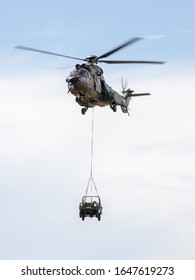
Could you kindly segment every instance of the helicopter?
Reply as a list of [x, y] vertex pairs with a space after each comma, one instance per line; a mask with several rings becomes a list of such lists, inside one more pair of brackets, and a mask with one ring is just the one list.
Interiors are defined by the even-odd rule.
[[143, 96], [151, 95], [148, 93], [134, 93], [134, 91], [130, 89], [126, 89], [126, 86], [122, 82], [122, 92], [121, 94], [116, 91], [109, 86], [106, 82], [103, 75], [104, 74], [102, 68], [97, 65], [98, 63], [117, 64], [161, 64], [165, 63], [161, 61], [127, 60], [103, 60], [114, 53], [118, 51], [143, 39], [144, 38], [138, 37], [134, 37], [125, 42], [109, 51], [99, 56], [91, 55], [85, 58], [79, 58], [65, 55], [32, 48], [21, 46], [17, 46], [14, 48], [25, 50], [37, 52], [52, 55], [63, 57], [76, 60], [84, 62], [81, 64], [76, 64], [74, 70], [72, 70], [66, 79], [68, 86], [68, 92], [75, 96], [75, 101], [82, 107], [81, 112], [83, 115], [87, 112], [88, 108], [93, 108], [96, 106], [104, 107], [105, 106], [109, 106], [115, 113], [117, 110], [117, 106], [120, 106], [123, 113], [129, 113], [129, 103], [132, 97]]

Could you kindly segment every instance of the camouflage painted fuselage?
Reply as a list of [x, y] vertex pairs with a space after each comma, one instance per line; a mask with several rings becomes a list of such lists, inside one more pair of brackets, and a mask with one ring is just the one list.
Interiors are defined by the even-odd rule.
[[115, 91], [109, 86], [106, 83], [103, 76], [103, 72], [101, 68], [95, 65], [87, 65], [86, 68], [82, 67], [77, 70], [73, 70], [70, 74], [67, 79], [68, 87], [69, 91], [75, 96], [76, 96], [76, 100], [79, 105], [88, 108], [98, 106], [105, 107], [103, 106], [121, 105], [125, 106], [125, 102], [124, 98]]

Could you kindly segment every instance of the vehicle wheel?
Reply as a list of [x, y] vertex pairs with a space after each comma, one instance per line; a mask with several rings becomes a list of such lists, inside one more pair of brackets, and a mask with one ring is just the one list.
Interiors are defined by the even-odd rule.
[[102, 220], [101, 219], [101, 214], [99, 213], [98, 217], [98, 221]]
[[85, 217], [84, 213], [83, 215], [82, 213], [82, 219], [84, 222]]

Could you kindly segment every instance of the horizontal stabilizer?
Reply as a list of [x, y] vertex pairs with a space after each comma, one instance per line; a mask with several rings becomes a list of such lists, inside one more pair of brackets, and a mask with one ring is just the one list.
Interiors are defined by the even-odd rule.
[[142, 96], [151, 95], [150, 93], [138, 93], [136, 94], [129, 94], [130, 97], [138, 96]]

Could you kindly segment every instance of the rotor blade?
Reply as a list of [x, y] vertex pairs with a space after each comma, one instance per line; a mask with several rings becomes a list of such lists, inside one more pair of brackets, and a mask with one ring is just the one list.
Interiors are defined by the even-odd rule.
[[166, 62], [158, 61], [147, 61], [131, 60], [98, 60], [98, 62], [101, 62], [109, 64], [162, 64]]
[[121, 82], [122, 88], [122, 92], [125, 93], [127, 86], [127, 79], [125, 79], [122, 75]]
[[116, 52], [125, 47], [138, 41], [144, 38], [134, 37], [136, 38], [133, 38], [129, 40], [115, 48], [108, 52], [98, 57], [97, 60], [101, 59], [99, 58], [104, 58], [109, 56], [115, 52]]
[[64, 66], [60, 67], [56, 67], [53, 69], [57, 69], [55, 70], [59, 69], [57, 70], [64, 69], [74, 68], [75, 65], [70, 65], [72, 66], [66, 66], [62, 67]]
[[16, 46], [15, 48], [24, 50], [37, 52], [46, 54], [58, 56], [72, 59], [80, 60], [85, 61], [85, 59], [78, 58], [64, 55], [51, 52], [44, 51], [42, 50], [32, 48], [21, 46]]

